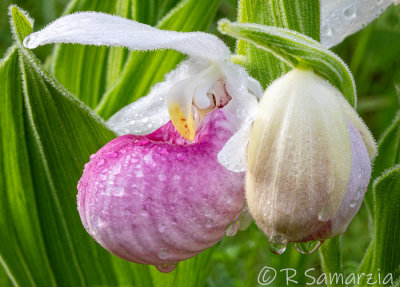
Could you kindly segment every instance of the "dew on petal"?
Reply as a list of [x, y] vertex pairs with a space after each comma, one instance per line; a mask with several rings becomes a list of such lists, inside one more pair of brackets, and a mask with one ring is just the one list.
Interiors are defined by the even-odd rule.
[[125, 191], [124, 187], [120, 186], [117, 186], [119, 187], [115, 187], [113, 190], [113, 193], [111, 193], [115, 196], [120, 197], [124, 195]]
[[292, 243], [293, 246], [299, 253], [304, 254], [306, 255], [311, 254], [314, 252], [321, 246], [322, 242], [323, 241], [310, 241], [306, 242], [298, 242]]
[[177, 159], [177, 160], [181, 161], [185, 159], [186, 158], [185, 154], [181, 153], [177, 153], [176, 157]]
[[111, 158], [115, 158], [119, 155], [115, 152], [112, 152], [107, 155]]
[[352, 209], [353, 208], [356, 207], [357, 203], [357, 200], [352, 200], [349, 205]]
[[167, 178], [165, 174], [159, 174], [158, 179], [162, 182], [164, 182]]
[[170, 255], [169, 249], [165, 247], [162, 248], [161, 247], [158, 253], [158, 256], [159, 258], [165, 260], [163, 259], [168, 259]]
[[326, 206], [322, 208], [318, 215], [318, 220], [322, 222], [327, 222], [331, 217], [331, 215], [325, 210], [327, 209]]
[[206, 228], [210, 229], [214, 227], [214, 223], [212, 219], [207, 219], [205, 226]]
[[143, 177], [143, 170], [141, 169], [137, 169], [139, 170], [136, 170], [135, 174], [137, 178], [139, 178]]
[[349, 19], [357, 17], [356, 16], [356, 8], [353, 6], [351, 6], [347, 8], [343, 11], [343, 15], [347, 18]]
[[101, 159], [97, 164], [97, 166], [101, 166], [105, 163], [104, 159]]
[[159, 271], [164, 273], [168, 273], [172, 271], [176, 268], [177, 264], [175, 263], [171, 263], [169, 264], [159, 264], [154, 266], [159, 270]]
[[356, 197], [357, 199], [360, 198], [362, 190], [362, 188], [360, 185], [357, 190]]

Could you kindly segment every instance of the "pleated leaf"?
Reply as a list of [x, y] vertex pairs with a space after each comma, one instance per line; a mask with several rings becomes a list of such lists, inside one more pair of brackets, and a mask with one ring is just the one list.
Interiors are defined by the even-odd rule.
[[42, 66], [32, 52], [23, 48], [21, 40], [32, 31], [31, 23], [25, 14], [16, 7], [10, 6], [11, 21], [16, 45], [2, 62], [0, 66], [1, 95], [0, 116], [1, 125], [0, 174], [0, 230], [0, 261], [13, 283], [20, 286], [80, 286], [132, 284], [152, 285], [148, 267], [130, 263], [121, 260], [110, 254], [97, 244], [87, 233], [81, 223], [76, 206], [76, 186], [82, 172], [84, 164], [89, 160], [89, 156], [115, 136], [93, 112], [64, 89]]
[[[389, 128], [385, 131], [383, 135], [380, 139], [378, 143], [378, 155], [374, 161], [374, 167], [372, 171], [372, 179], [376, 179], [387, 169], [397, 164], [400, 164], [400, 112], [398, 112]], [[369, 207], [370, 212], [374, 215], [375, 210], [374, 205], [374, 193], [371, 184], [365, 198]], [[373, 215], [372, 217], [374, 220], [375, 218]]]
[[[311, 37], [315, 40], [319, 41], [320, 21], [320, 9], [319, 0], [293, 0], [289, 1], [285, 0], [275, 0], [271, 1], [259, 0], [241, 0], [239, 3], [238, 21], [242, 23], [254, 23], [271, 26], [290, 29]], [[245, 66], [251, 75], [260, 81], [264, 88], [275, 79], [282, 75], [282, 73], [290, 70], [290, 67], [275, 57], [268, 51], [259, 48], [247, 41], [239, 40], [237, 43], [237, 52], [239, 57], [235, 57], [235, 61]]]
[[400, 219], [399, 215], [400, 201], [400, 166], [398, 165], [387, 171], [375, 181], [373, 187], [375, 199], [375, 225], [374, 240], [366, 254], [360, 268], [359, 273], [373, 273], [377, 279], [379, 272], [382, 279], [392, 273], [393, 282], [400, 279]]
[[255, 24], [250, 24], [232, 23], [226, 20], [219, 21], [219, 30], [223, 33], [239, 39], [248, 41], [260, 48], [264, 49], [272, 53], [278, 58], [289, 65], [293, 67], [304, 65], [313, 68], [315, 72], [319, 74], [324, 78], [328, 80], [339, 89], [352, 106], [356, 106], [356, 92], [354, 80], [350, 71], [344, 62], [335, 54], [323, 46], [318, 42], [309, 37], [288, 29], [274, 27]]

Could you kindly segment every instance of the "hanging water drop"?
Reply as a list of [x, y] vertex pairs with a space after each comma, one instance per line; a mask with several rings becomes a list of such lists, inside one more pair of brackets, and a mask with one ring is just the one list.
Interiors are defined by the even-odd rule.
[[279, 255], [284, 253], [286, 249], [286, 243], [277, 243], [269, 242], [269, 248], [272, 253]]
[[177, 264], [175, 263], [169, 263], [171, 264], [164, 263], [166, 264], [160, 264], [154, 266], [159, 270], [159, 271], [164, 273], [168, 273], [172, 271], [176, 268]]
[[165, 260], [163, 259], [168, 259], [170, 254], [168, 248], [163, 247], [162, 249], [161, 247], [158, 253], [158, 256], [159, 258]]
[[293, 246], [299, 253], [307, 255], [312, 253], [314, 252], [321, 246], [322, 242], [323, 241], [309, 241], [307, 242], [298, 242], [292, 243]]

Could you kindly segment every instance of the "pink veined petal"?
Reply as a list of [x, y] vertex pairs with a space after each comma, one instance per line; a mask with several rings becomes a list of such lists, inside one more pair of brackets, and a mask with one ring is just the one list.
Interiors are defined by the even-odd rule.
[[345, 232], [351, 221], [358, 211], [362, 203], [365, 193], [367, 190], [371, 175], [371, 164], [367, 149], [359, 131], [348, 121], [348, 128], [350, 133], [352, 156], [352, 170], [347, 192], [342, 203], [334, 217], [326, 223], [316, 232], [306, 237], [303, 241], [316, 240], [322, 240], [336, 236]]
[[119, 257], [138, 263], [151, 264], [175, 263], [193, 256], [213, 245], [224, 236], [226, 227], [240, 215], [244, 202], [244, 174], [229, 171], [219, 164], [217, 157], [218, 152], [237, 128], [232, 114], [221, 109], [211, 113], [204, 119], [192, 144], [180, 136], [170, 122], [148, 136], [124, 135], [110, 142], [92, 156], [78, 185], [78, 208], [83, 224], [92, 237], [105, 248]]

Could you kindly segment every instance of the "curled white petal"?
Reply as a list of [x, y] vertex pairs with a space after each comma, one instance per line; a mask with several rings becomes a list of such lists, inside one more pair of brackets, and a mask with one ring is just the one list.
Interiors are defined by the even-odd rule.
[[340, 43], [348, 36], [360, 30], [375, 19], [392, 3], [398, 4], [398, 1], [390, 0], [336, 0], [334, 1], [330, 0], [320, 0], [321, 10], [321, 43], [326, 47], [330, 48]]
[[223, 166], [232, 171], [237, 172], [244, 172], [247, 170], [246, 161], [246, 153], [250, 135], [251, 127], [251, 123], [246, 123], [248, 124], [242, 126], [242, 128], [231, 137], [224, 146], [222, 150], [218, 153], [218, 160]]
[[174, 70], [165, 76], [165, 81], [159, 83], [153, 87], [148, 95], [126, 106], [116, 113], [107, 121], [107, 125], [115, 132], [120, 135], [129, 134], [143, 135], [151, 133], [163, 125], [170, 120], [167, 107], [167, 94], [174, 85], [181, 80], [191, 76], [196, 75], [206, 67], [210, 63], [199, 60], [193, 59], [184, 61]]
[[64, 16], [56, 20], [40, 31], [29, 35], [24, 40], [24, 46], [31, 49], [50, 43], [71, 43], [95, 45], [122, 46], [135, 50], [173, 49], [190, 56], [208, 59], [212, 61], [229, 59], [230, 52], [227, 46], [219, 39], [215, 36], [210, 34], [199, 32], [181, 32], [161, 30], [135, 21], [103, 13], [91, 12], [81, 12]]

